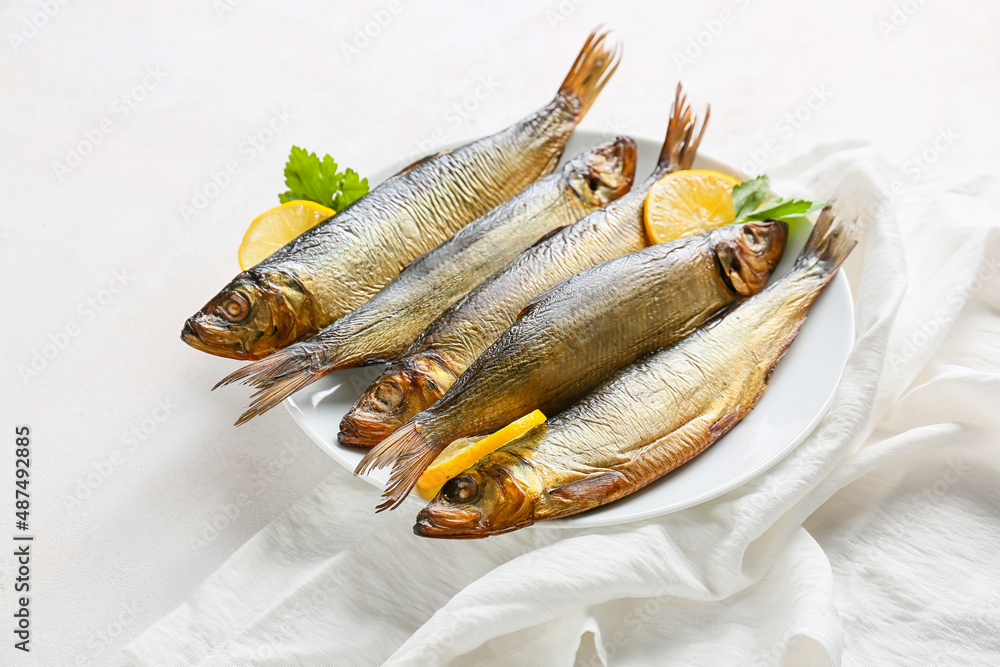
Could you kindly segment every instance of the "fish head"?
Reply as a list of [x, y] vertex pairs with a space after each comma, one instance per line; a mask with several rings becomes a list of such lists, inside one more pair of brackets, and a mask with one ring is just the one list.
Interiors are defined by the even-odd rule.
[[534, 521], [534, 507], [541, 495], [541, 482], [530, 467], [521, 460], [499, 450], [479, 462], [463, 474], [448, 481], [433, 500], [417, 516], [414, 533], [420, 536], [444, 538], [480, 538], [507, 532], [531, 525]]
[[194, 348], [219, 356], [245, 360], [257, 360], [293, 342], [313, 330], [313, 315], [311, 301], [297, 280], [285, 273], [277, 271], [262, 271], [255, 268], [241, 273], [200, 310], [186, 321], [181, 336], [183, 341]]
[[712, 233], [716, 235], [715, 252], [724, 278], [731, 289], [740, 295], [749, 296], [758, 293], [767, 282], [780, 261], [787, 241], [788, 229], [784, 222], [776, 221], [756, 221], [725, 226]]
[[374, 446], [394, 432], [413, 416], [429, 407], [442, 396], [455, 381], [456, 376], [439, 361], [427, 355], [420, 354], [412, 356], [385, 369], [367, 389], [342, 419], [338, 439], [342, 444], [356, 446]]
[[629, 191], [634, 181], [637, 152], [636, 143], [629, 137], [620, 137], [612, 141], [602, 144], [568, 162], [564, 168], [564, 176], [569, 188], [581, 201], [593, 208], [600, 208], [617, 199]]

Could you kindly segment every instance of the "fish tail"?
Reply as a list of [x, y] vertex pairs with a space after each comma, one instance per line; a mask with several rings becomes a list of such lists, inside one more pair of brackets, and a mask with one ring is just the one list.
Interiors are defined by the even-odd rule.
[[307, 356], [298, 353], [294, 346], [277, 352], [263, 359], [243, 367], [220, 381], [213, 389], [236, 382], [250, 385], [260, 389], [253, 396], [250, 406], [236, 422], [237, 426], [242, 424], [274, 407], [286, 398], [329, 372], [329, 368], [318, 370], [311, 367]]
[[710, 105], [707, 106], [704, 119], [698, 128], [698, 120], [687, 103], [687, 97], [683, 92], [681, 83], [678, 82], [668, 124], [666, 137], [658, 159], [657, 170], [666, 173], [684, 169], [690, 169], [693, 163], [710, 117]]
[[408, 421], [365, 454], [354, 471], [356, 475], [365, 474], [374, 468], [383, 468], [393, 464], [396, 460], [405, 455], [412, 450], [420, 448], [425, 443], [425, 439], [421, 432], [422, 428], [420, 414]]
[[827, 205], [821, 212], [805, 245], [796, 262], [799, 267], [817, 263], [823, 266], [823, 272], [828, 278], [832, 276], [857, 244], [861, 229], [857, 219], [849, 220], [835, 218], [832, 205]]
[[402, 435], [408, 440], [409, 447], [408, 451], [397, 458], [390, 476], [389, 482], [383, 494], [383, 502], [378, 505], [376, 511], [380, 512], [398, 507], [409, 494], [423, 473], [440, 453], [444, 448], [427, 441], [417, 429], [415, 428]]
[[261, 389], [252, 396], [251, 402], [247, 409], [234, 424], [239, 426], [273, 408], [290, 396], [315, 381], [321, 376], [303, 370], [302, 372], [275, 380], [274, 383]]
[[559, 90], [558, 97], [578, 100], [579, 106], [576, 111], [575, 121], [580, 122], [617, 68], [620, 61], [621, 49], [618, 42], [607, 44], [608, 32], [598, 27], [589, 36]]

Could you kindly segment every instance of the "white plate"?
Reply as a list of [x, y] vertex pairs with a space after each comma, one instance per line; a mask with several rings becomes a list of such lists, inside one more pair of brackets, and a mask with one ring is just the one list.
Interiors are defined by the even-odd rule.
[[[854, 341], [853, 303], [847, 279], [841, 271], [815, 303], [796, 340], [778, 366], [767, 391], [749, 416], [700, 456], [634, 494], [603, 507], [547, 524], [573, 528], [609, 525], [644, 519], [684, 509], [718, 496], [746, 482], [778, 462], [807, 437], [827, 412]], [[330, 374], [286, 400], [287, 409], [306, 434], [343, 466], [353, 471], [365, 450], [341, 446], [337, 441], [340, 420], [384, 366], [372, 366]], [[639, 151], [637, 181], [644, 179], [652, 170], [662, 139], [636, 139]], [[566, 155], [570, 157], [613, 137], [579, 129], [568, 144]], [[793, 234], [775, 275], [786, 273], [806, 240]], [[694, 167], [721, 171], [743, 179], [743, 175], [731, 166], [700, 154]], [[373, 512], [390, 471], [384, 468], [365, 478], [379, 489], [371, 494]], [[374, 185], [405, 166], [399, 163], [377, 173], [368, 180]], [[413, 493], [399, 511], [414, 511], [426, 503]]]

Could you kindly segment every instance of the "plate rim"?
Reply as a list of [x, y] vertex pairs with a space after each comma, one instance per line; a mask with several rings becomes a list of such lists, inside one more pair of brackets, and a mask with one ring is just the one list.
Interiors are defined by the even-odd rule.
[[[843, 330], [847, 342], [837, 378], [831, 386], [821, 408], [805, 426], [781, 448], [740, 475], [714, 488], [680, 502], [640, 511], [624, 517], [611, 515], [605, 518], [587, 511], [560, 519], [549, 520], [531, 525], [563, 529], [578, 529], [610, 526], [638, 522], [691, 508], [714, 499], [745, 484], [764, 473], [785, 458], [809, 437], [830, 411], [855, 342], [856, 330], [853, 296], [847, 276], [841, 267], [822, 296], [837, 295], [847, 303], [848, 320]], [[353, 464], [306, 423], [304, 414], [295, 401], [293, 395], [282, 402], [299, 428], [330, 457], [353, 474]], [[696, 160], [711, 162], [716, 170], [745, 179], [748, 175], [731, 164], [712, 155], [699, 152]], [[405, 161], [397, 159], [397, 162], [375, 171], [375, 175], [388, 177], [397, 171]], [[373, 487], [382, 488], [385, 483], [384, 475], [358, 475]], [[602, 132], [581, 128], [576, 131], [575, 136], [586, 136], [587, 141], [606, 137]], [[425, 500], [411, 493], [404, 501], [405, 505], [426, 504]], [[637, 135], [629, 135], [638, 142], [661, 143], [663, 139]], [[448, 143], [439, 148], [446, 149], [457, 147], [479, 138], [475, 137]], [[608, 507], [628, 500], [627, 496], [614, 502], [598, 507]], [[380, 184], [385, 178], [368, 177]]]

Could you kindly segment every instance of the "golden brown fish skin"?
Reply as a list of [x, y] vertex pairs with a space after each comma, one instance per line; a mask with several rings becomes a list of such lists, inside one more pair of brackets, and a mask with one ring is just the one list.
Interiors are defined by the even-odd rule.
[[522, 253], [515, 261], [465, 296], [430, 325], [410, 347], [402, 358], [390, 365], [358, 400], [341, 423], [340, 443], [374, 447], [416, 414], [432, 405], [478, 357], [512, 325], [518, 314], [532, 298], [563, 280], [597, 264], [648, 246], [642, 219], [644, 201], [649, 188], [666, 173], [691, 168], [711, 110], [700, 128], [678, 84], [662, 150], [655, 170], [645, 181], [619, 200]]
[[724, 309], [761, 290], [780, 259], [787, 239], [787, 226], [779, 222], [752, 222], [727, 226], [702, 235], [652, 246], [604, 263], [569, 278], [531, 302], [513, 326], [485, 351], [434, 405], [420, 413], [365, 456], [357, 470], [362, 472], [372, 465], [395, 463], [381, 510], [400, 503], [435, 456], [456, 438], [493, 432], [537, 408], [546, 414], [557, 414], [616, 370], [651, 352], [683, 338]]
[[457, 232], [451, 239], [422, 255], [365, 304], [331, 324], [314, 337], [299, 342], [232, 373], [216, 386], [239, 381], [258, 387], [251, 405], [236, 424], [241, 424], [271, 408], [295, 392], [332, 371], [395, 358], [445, 309], [541, 238], [571, 224], [627, 192], [634, 178], [636, 147], [633, 139], [622, 137], [574, 157], [558, 171], [526, 187], [520, 193]]
[[835, 221], [829, 208], [822, 215], [803, 253], [790, 273], [719, 320], [674, 345], [622, 369], [572, 407], [517, 440], [487, 456], [445, 486], [432, 503], [419, 514], [414, 532], [427, 537], [474, 538], [507, 532], [539, 521], [572, 515], [610, 502], [632, 493], [698, 455], [741, 420], [754, 407], [767, 386], [775, 366], [794, 339], [813, 302], [856, 243], [857, 223]]
[[390, 364], [367, 389], [341, 421], [338, 441], [342, 444], [361, 447], [374, 447], [416, 414], [430, 406], [450, 388], [464, 369], [458, 370], [449, 364], [431, 348], [405, 357]]
[[[254, 359], [315, 332], [318, 316], [313, 307], [313, 299], [294, 276], [279, 268], [255, 268], [240, 274], [221, 292], [185, 323], [180, 338], [192, 347], [211, 354], [238, 359]], [[241, 323], [237, 331], [230, 320]]]
[[555, 98], [545, 107], [503, 131], [467, 145], [426, 158], [382, 183], [367, 195], [300, 236], [236, 278], [185, 323], [181, 338], [191, 346], [209, 353], [239, 359], [259, 359], [306, 336], [312, 335], [367, 301], [415, 258], [442, 243], [464, 226], [555, 169], [569, 137], [617, 66], [617, 46], [607, 47], [605, 34], [592, 33]]

